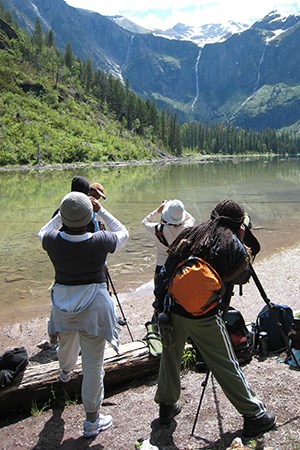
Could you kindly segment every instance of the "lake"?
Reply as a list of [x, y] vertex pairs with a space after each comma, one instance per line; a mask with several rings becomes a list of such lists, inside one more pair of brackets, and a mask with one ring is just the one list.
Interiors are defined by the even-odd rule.
[[69, 191], [73, 176], [82, 175], [91, 182], [98, 181], [104, 185], [107, 198], [102, 205], [115, 215], [129, 229], [130, 237], [125, 247], [108, 257], [108, 268], [117, 292], [128, 295], [134, 295], [134, 291], [142, 285], [152, 280], [155, 263], [155, 244], [141, 224], [142, 219], [165, 199], [177, 198], [183, 201], [187, 210], [194, 216], [197, 222], [207, 219], [214, 206], [224, 198], [231, 198], [241, 203], [252, 218], [254, 232], [261, 245], [261, 251], [256, 259], [261, 259], [283, 248], [300, 243], [300, 159], [276, 158], [224, 158], [177, 164], [149, 164], [140, 166], [67, 169], [55, 170], [1, 171], [0, 202], [1, 206], [0, 265], [0, 292], [1, 324], [18, 322], [30, 318], [42, 316], [50, 303], [48, 290], [53, 278], [53, 269], [36, 236], [39, 230], [51, 217], [65, 194]]

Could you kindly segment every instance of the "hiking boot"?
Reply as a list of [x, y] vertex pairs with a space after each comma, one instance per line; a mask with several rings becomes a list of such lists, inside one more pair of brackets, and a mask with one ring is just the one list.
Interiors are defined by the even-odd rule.
[[181, 408], [180, 404], [181, 403], [177, 402], [173, 404], [170, 404], [160, 403], [159, 412], [159, 423], [165, 425], [171, 423], [172, 419], [181, 412]]
[[112, 426], [112, 416], [110, 415], [104, 415], [100, 414], [96, 420], [95, 422], [85, 421], [83, 427], [84, 428], [83, 435], [85, 438], [89, 438], [97, 436], [100, 432], [105, 430]]
[[243, 434], [246, 437], [252, 437], [266, 432], [270, 430], [274, 427], [276, 423], [275, 418], [275, 412], [268, 410], [259, 418], [255, 417], [244, 417], [244, 421]]
[[60, 373], [59, 378], [61, 382], [66, 383], [70, 381], [72, 372], [70, 371], [68, 371], [60, 370]]

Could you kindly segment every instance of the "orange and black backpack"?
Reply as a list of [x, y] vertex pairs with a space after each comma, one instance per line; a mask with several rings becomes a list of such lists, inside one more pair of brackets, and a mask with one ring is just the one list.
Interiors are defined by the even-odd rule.
[[196, 316], [200, 316], [206, 313], [220, 303], [222, 295], [224, 291], [222, 280], [216, 270], [208, 263], [200, 257], [191, 256], [177, 265], [169, 284], [168, 289], [168, 293], [174, 301], [183, 307], [188, 312]]

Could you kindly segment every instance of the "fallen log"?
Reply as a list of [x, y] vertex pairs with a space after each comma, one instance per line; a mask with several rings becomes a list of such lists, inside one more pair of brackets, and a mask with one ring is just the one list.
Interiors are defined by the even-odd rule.
[[[29, 365], [24, 372], [18, 375], [12, 384], [4, 388], [0, 389], [0, 412], [2, 417], [13, 412], [19, 412], [30, 409], [35, 402], [38, 405], [49, 402], [58, 396], [67, 394], [71, 396], [80, 394], [80, 389], [82, 378], [82, 368], [81, 357], [78, 357], [76, 368], [74, 370], [70, 382], [64, 384], [59, 381], [59, 363], [56, 361], [50, 363], [35, 365]], [[159, 358], [152, 357], [145, 342], [141, 341], [135, 341], [120, 346], [119, 355], [110, 347], [105, 348], [104, 362], [105, 376], [104, 381], [105, 389], [115, 388], [131, 381], [153, 374], [158, 370], [159, 362]]]

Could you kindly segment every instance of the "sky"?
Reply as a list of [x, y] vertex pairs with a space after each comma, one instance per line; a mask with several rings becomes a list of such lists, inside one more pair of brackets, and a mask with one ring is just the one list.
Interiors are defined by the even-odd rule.
[[260, 19], [274, 10], [278, 10], [283, 13], [288, 12], [300, 12], [300, 2], [263, 0], [204, 0], [196, 2], [192, 0], [112, 0], [105, 1], [96, 0], [65, 0], [68, 5], [97, 12], [103, 15], [120, 15], [124, 16], [135, 23], [149, 29], [158, 29], [165, 30], [172, 27], [178, 23], [182, 23], [188, 25], [201, 25], [213, 23], [223, 23], [231, 20], [250, 25]]

